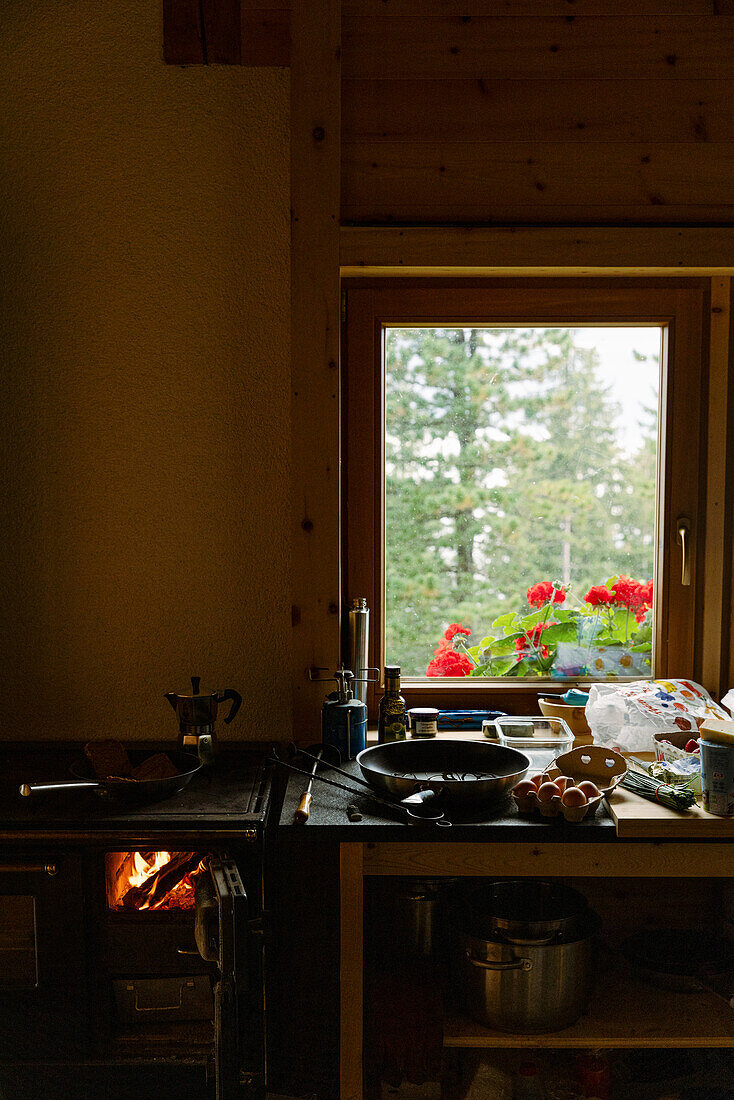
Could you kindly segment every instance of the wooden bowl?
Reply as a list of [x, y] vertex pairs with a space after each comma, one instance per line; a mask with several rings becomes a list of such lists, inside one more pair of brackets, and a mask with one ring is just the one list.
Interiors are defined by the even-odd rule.
[[539, 697], [538, 704], [542, 714], [547, 717], [557, 717], [565, 720], [575, 738], [583, 742], [585, 738], [591, 739], [590, 728], [586, 720], [584, 706], [575, 706], [563, 703], [552, 698]]

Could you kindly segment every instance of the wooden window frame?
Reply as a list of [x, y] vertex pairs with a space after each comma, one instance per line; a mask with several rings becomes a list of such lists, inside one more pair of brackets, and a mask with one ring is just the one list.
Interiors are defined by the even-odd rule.
[[[438, 324], [584, 324], [661, 323], [667, 327], [660, 410], [663, 431], [658, 473], [659, 503], [657, 529], [655, 674], [700, 678], [704, 606], [708, 349], [711, 279], [701, 278], [452, 278], [402, 279], [346, 279], [342, 339], [342, 567], [344, 607], [356, 596], [366, 596], [371, 610], [370, 665], [384, 668], [384, 390], [381, 336], [385, 325]], [[440, 707], [494, 707], [516, 713], [535, 713], [542, 680], [408, 680], [402, 690], [409, 703], [429, 702]], [[681, 586], [677, 520], [682, 514], [690, 520], [693, 536], [691, 587]], [[370, 686], [367, 702], [373, 717], [381, 688]], [[528, 307], [528, 291], [532, 291], [532, 308]]]

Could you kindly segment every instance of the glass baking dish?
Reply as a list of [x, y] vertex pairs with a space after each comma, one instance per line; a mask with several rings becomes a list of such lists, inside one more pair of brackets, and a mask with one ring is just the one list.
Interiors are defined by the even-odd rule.
[[518, 750], [524, 753], [530, 758], [532, 771], [542, 771], [557, 757], [573, 748], [573, 734], [564, 719], [555, 717], [513, 716], [506, 716], [482, 723], [485, 737], [496, 740], [501, 744]]

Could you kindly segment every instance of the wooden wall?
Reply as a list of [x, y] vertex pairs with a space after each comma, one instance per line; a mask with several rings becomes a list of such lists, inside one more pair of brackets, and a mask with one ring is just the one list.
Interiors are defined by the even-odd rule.
[[387, 224], [710, 225], [734, 223], [734, 0], [342, 0], [342, 222], [349, 224]]

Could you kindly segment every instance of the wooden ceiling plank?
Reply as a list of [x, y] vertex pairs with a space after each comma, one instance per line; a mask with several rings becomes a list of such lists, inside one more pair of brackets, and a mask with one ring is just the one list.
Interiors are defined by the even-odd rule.
[[731, 62], [734, 51], [734, 16], [631, 16], [562, 18], [524, 17], [467, 18], [345, 17], [343, 33], [343, 69], [345, 77], [381, 79], [434, 79], [459, 78], [521, 80], [549, 77], [627, 79], [695, 79], [704, 74], [710, 79], [727, 79], [731, 74]]
[[499, 142], [516, 140], [519, 134], [525, 141], [590, 143], [595, 141], [666, 142], [717, 142], [734, 140], [734, 80], [607, 80], [551, 79], [508, 82], [502, 79], [458, 79], [440, 80], [345, 80], [343, 84], [343, 141], [348, 142], [419, 141], [458, 142]]

